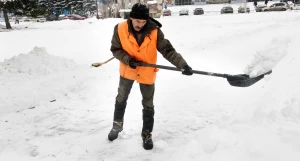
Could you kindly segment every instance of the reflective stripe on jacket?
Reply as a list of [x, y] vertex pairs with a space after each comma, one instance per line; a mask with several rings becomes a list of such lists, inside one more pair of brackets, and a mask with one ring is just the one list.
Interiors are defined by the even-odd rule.
[[[136, 40], [132, 34], [128, 32], [128, 23], [125, 21], [118, 25], [118, 33], [121, 43], [123, 50], [127, 52], [131, 57], [139, 61], [140, 61], [151, 64], [156, 64], [157, 60], [157, 47], [156, 49], [157, 41], [157, 29], [152, 30], [150, 34], [150, 35], [145, 36], [143, 43], [139, 46]], [[125, 78], [132, 80], [136, 80], [138, 83], [147, 84], [154, 84], [156, 77], [156, 73], [158, 69], [150, 67], [139, 67], [139, 66], [135, 69], [130, 68], [129, 65], [124, 64], [120, 60], [120, 75]]]

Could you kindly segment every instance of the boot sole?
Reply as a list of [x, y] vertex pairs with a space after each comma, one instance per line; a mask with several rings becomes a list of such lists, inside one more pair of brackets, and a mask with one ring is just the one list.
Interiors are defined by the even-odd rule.
[[153, 145], [143, 145], [143, 146], [145, 150], [149, 150], [153, 149]]
[[111, 137], [110, 133], [112, 132], [109, 133], [108, 138], [109, 141], [113, 141], [113, 140], [117, 139], [119, 134], [123, 129], [119, 131], [117, 130], [112, 129], [111, 132], [112, 130], [117, 132], [117, 133], [116, 137], [112, 137], [113, 135]]

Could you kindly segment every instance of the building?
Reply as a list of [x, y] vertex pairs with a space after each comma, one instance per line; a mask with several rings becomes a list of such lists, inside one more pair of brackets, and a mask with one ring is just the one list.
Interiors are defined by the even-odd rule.
[[127, 18], [123, 15], [125, 15], [127, 14], [122, 12], [129, 12], [134, 4], [140, 2], [146, 3], [148, 5], [150, 14], [151, 17], [158, 18], [161, 16], [163, 8], [163, 0], [145, 0], [141, 1], [137, 0], [116, 0], [116, 3], [120, 6], [119, 10], [121, 15], [121, 17]]

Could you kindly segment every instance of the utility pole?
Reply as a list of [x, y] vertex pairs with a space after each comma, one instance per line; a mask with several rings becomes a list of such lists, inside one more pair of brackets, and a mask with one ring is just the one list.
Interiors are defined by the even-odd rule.
[[247, 0], [245, 0], [244, 7], [244, 13], [247, 13]]

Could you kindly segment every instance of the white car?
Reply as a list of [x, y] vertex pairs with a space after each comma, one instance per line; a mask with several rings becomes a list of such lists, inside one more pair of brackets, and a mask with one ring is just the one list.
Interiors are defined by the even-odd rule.
[[179, 16], [184, 15], [189, 15], [189, 10], [185, 8], [181, 8], [183, 9], [180, 9], [179, 14]]
[[272, 11], [285, 11], [289, 9], [289, 5], [283, 2], [278, 2], [280, 3], [275, 3], [267, 7], [263, 8], [262, 9], [263, 12]]
[[46, 22], [46, 18], [43, 16], [36, 16], [38, 17], [34, 19], [36, 19], [36, 22]]
[[17, 20], [18, 18], [19, 22], [30, 22], [30, 18], [28, 17], [18, 17]]
[[295, 4], [291, 4], [290, 7], [291, 10], [300, 10], [300, 2], [296, 2]]

